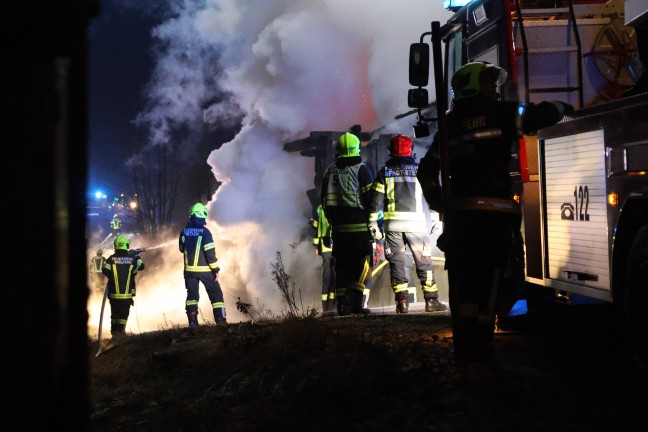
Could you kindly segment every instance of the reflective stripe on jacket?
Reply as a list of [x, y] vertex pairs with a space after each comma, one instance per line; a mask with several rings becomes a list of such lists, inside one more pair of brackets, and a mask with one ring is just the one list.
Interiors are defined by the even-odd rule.
[[381, 168], [373, 184], [370, 207], [370, 222], [377, 222], [381, 211], [383, 212], [385, 231], [413, 232], [427, 232], [427, 228], [425, 216], [425, 203], [421, 187], [416, 177], [417, 175], [418, 165], [412, 157], [393, 157], [386, 162], [385, 167]]
[[317, 218], [313, 220], [313, 227], [315, 231], [313, 238], [313, 243], [317, 248], [319, 253], [328, 252], [332, 252], [331, 237], [331, 228], [321, 205], [319, 205], [317, 209]]
[[362, 162], [361, 157], [339, 157], [335, 163], [329, 166], [325, 172], [322, 183], [321, 198], [322, 205], [333, 232], [359, 232], [368, 231], [368, 207], [373, 180], [373, 176], [368, 166]]
[[136, 295], [136, 290], [135, 277], [137, 273], [145, 268], [144, 264], [140, 256], [136, 255], [132, 255], [126, 250], [118, 250], [107, 259], [102, 269], [102, 273], [108, 278], [107, 286], [108, 292], [108, 297], [112, 299], [128, 299]]
[[184, 255], [184, 270], [185, 274], [206, 273], [213, 273], [219, 269], [219, 265], [215, 250], [215, 244], [211, 232], [205, 225], [205, 219], [192, 216], [187, 226], [181, 232], [179, 238], [179, 249]]

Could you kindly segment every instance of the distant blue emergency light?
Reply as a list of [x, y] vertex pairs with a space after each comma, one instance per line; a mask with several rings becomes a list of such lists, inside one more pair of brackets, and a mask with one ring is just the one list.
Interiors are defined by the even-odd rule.
[[457, 11], [457, 10], [471, 2], [473, 0], [444, 0], [443, 5], [445, 9], [452, 11]]

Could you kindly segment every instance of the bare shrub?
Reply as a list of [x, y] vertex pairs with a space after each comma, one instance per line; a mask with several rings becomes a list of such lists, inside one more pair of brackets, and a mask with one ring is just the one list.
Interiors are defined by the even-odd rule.
[[[280, 318], [285, 319], [297, 319], [313, 317], [317, 315], [318, 311], [315, 307], [311, 306], [304, 307], [301, 291], [296, 289], [294, 282], [289, 274], [285, 270], [281, 254], [278, 250], [276, 253], [276, 261], [272, 266], [272, 277], [277, 285], [285, 303], [288, 309], [281, 311]], [[296, 298], [297, 293], [299, 298], [299, 305]]]
[[278, 288], [286, 305], [286, 309], [277, 314], [268, 309], [257, 298], [257, 306], [244, 302], [239, 296], [236, 304], [237, 310], [245, 315], [250, 317], [253, 322], [300, 319], [316, 317], [319, 311], [313, 306], [304, 306], [301, 294], [301, 290], [297, 290], [291, 277], [285, 270], [281, 254], [280, 252], [276, 252], [276, 261], [272, 266], [272, 277]]

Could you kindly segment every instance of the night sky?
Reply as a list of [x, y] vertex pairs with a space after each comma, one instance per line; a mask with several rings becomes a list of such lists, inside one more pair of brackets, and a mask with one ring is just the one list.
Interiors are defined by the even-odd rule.
[[150, 31], [154, 23], [153, 19], [132, 8], [118, 7], [115, 2], [102, 0], [100, 15], [93, 20], [89, 29], [89, 142], [88, 181], [89, 193], [99, 187], [109, 194], [119, 193], [119, 185], [129, 173], [124, 163], [128, 156], [138, 144], [137, 130], [133, 124], [134, 119], [144, 105], [143, 88], [148, 80], [153, 63], [150, 51], [151, 42]]

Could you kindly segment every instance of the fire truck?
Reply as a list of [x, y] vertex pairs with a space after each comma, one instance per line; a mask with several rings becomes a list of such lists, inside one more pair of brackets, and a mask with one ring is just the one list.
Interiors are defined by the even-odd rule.
[[[525, 259], [524, 283], [530, 293], [548, 294], [548, 298], [574, 304], [587, 301], [612, 303], [623, 319], [633, 358], [644, 370], [648, 364], [648, 255], [648, 93], [637, 85], [647, 62], [640, 54], [648, 42], [637, 37], [648, 29], [648, 8], [644, 0], [459, 0], [445, 0], [444, 5], [454, 13], [446, 23], [432, 22], [429, 30], [410, 46], [410, 63], [408, 105], [416, 109], [418, 118], [413, 130], [418, 138], [429, 134], [430, 125], [441, 127], [450, 96], [449, 79], [458, 68], [471, 61], [487, 61], [508, 70], [508, 80], [500, 89], [502, 99], [531, 102], [559, 100], [572, 104], [576, 112], [558, 123], [520, 140], [519, 149], [512, 150], [511, 174], [515, 180], [514, 196], [519, 201], [523, 215], [522, 229]], [[433, 73], [437, 101], [429, 104], [427, 88], [431, 69]], [[425, 39], [430, 36], [432, 51]]]

